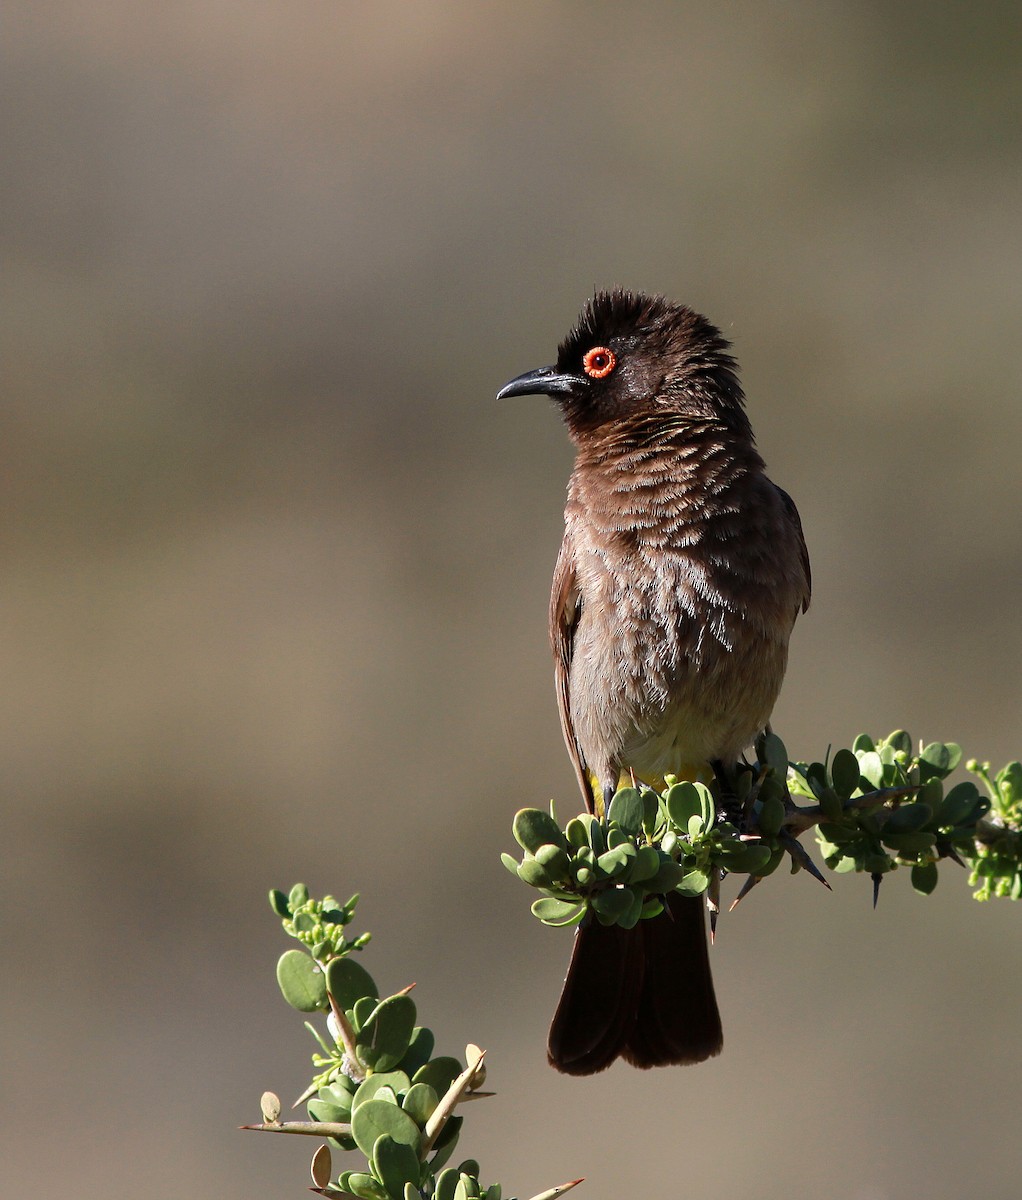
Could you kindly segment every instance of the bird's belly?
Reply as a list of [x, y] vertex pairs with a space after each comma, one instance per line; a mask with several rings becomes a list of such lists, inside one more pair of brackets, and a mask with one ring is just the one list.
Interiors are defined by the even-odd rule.
[[639, 778], [655, 784], [667, 773], [690, 775], [692, 765], [714, 759], [735, 760], [767, 724], [786, 669], [787, 641], [769, 636], [740, 620], [731, 620], [726, 641], [707, 634], [710, 623], [698, 622], [704, 637], [692, 636], [684, 621], [645, 629], [633, 622], [612, 630], [578, 628], [569, 682], [569, 698], [573, 725], [584, 759], [603, 785], [629, 769]]

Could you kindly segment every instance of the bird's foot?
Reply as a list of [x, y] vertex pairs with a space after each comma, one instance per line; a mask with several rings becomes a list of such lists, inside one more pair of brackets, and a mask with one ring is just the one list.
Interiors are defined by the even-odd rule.
[[730, 823], [741, 827], [742, 813], [742, 805], [738, 795], [735, 772], [735, 764], [727, 764], [721, 759], [710, 760], [716, 785], [716, 799], [717, 803], [716, 816], [718, 823]]

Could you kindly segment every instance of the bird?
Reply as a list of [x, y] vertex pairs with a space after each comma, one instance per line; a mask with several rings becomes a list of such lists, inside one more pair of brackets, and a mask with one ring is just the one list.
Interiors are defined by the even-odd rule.
[[[564, 534], [553, 577], [549, 614], [556, 696], [563, 736], [587, 810], [600, 816], [622, 782], [661, 787], [667, 774], [689, 777], [694, 763], [731, 769], [768, 723], [785, 674], [790, 636], [797, 616], [810, 605], [811, 570], [800, 518], [789, 495], [769, 480], [756, 445], [730, 343], [706, 317], [663, 296], [617, 289], [595, 292], [558, 348], [556, 363], [518, 375], [498, 391], [497, 399], [543, 394], [559, 407], [576, 454], [567, 492]], [[628, 929], [600, 924], [590, 913], [577, 929], [567, 975], [548, 1038], [548, 1062], [566, 1075], [591, 1075], [620, 1058], [638, 1068], [699, 1063], [720, 1053], [724, 1038], [709, 963], [703, 899], [674, 893], [665, 896], [665, 911]]]

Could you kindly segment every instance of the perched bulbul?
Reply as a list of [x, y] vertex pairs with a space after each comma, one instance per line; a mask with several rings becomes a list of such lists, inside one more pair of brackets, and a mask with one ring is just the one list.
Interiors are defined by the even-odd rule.
[[[554, 574], [549, 620], [561, 728], [589, 812], [604, 808], [624, 775], [660, 787], [665, 773], [684, 774], [695, 764], [731, 765], [766, 725], [781, 686], [793, 622], [810, 602], [810, 568], [798, 513], [790, 497], [767, 478], [755, 444], [729, 343], [705, 317], [661, 297], [618, 291], [596, 293], [558, 350], [557, 364], [520, 375], [499, 391], [498, 398], [543, 393], [559, 404], [577, 455], [568, 490], [564, 537]], [[549, 1062], [561, 1072], [580, 1075], [601, 1071], [620, 1055], [636, 1067], [696, 1063], [719, 1053], [723, 1036], [709, 967], [702, 900], [672, 893], [663, 914], [627, 930], [588, 919], [576, 932], [572, 958], [548, 1039]]]

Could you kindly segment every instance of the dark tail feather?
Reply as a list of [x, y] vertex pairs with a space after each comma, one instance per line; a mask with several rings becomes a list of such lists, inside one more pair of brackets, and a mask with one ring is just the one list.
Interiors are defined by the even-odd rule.
[[566, 978], [548, 1036], [548, 1060], [558, 1071], [574, 1075], [589, 1075], [605, 1069], [622, 1053], [637, 1006], [643, 975], [642, 944], [638, 929], [625, 930], [617, 926], [603, 926], [591, 918], [588, 923], [577, 930]]
[[693, 1064], [717, 1055], [724, 1044], [709, 962], [702, 898], [674, 895], [667, 898], [668, 911], [654, 920], [642, 921], [637, 928], [644, 938], [645, 976], [637, 1013], [622, 1055], [633, 1066], [644, 1068], [672, 1064]]
[[582, 1076], [604, 1070], [620, 1055], [637, 1067], [699, 1062], [720, 1052], [722, 1035], [709, 966], [701, 898], [670, 896], [666, 913], [629, 931], [593, 921], [578, 929], [564, 987], [549, 1033], [548, 1056], [551, 1065], [563, 1073]]

